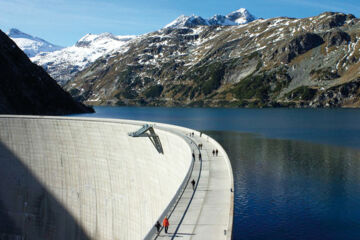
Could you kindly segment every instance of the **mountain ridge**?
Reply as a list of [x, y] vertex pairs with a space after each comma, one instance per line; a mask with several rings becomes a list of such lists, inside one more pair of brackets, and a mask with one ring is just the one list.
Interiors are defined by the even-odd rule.
[[[34, 37], [29, 34], [24, 33], [17, 29], [10, 29], [8, 34], [31, 59], [35, 63], [42, 66], [59, 84], [63, 86], [79, 72], [84, 69], [90, 64], [103, 55], [109, 54], [114, 51], [118, 51], [122, 48], [126, 49], [126, 43], [136, 38], [138, 36], [130, 35], [116, 36], [110, 33], [92, 34], [87, 34], [77, 41], [74, 45], [67, 47], [60, 47], [50, 43], [38, 37]], [[242, 8], [225, 15], [227, 16], [216, 15], [207, 20], [195, 15], [188, 17], [182, 15], [172, 22], [176, 22], [174, 26], [168, 25], [164, 28], [178, 28], [191, 26], [193, 27], [203, 25], [211, 26], [236, 25], [245, 24], [256, 19], [248, 10]], [[48, 47], [40, 49], [33, 42], [40, 42], [55, 47], [53, 48]], [[19, 40], [20, 38], [24, 40]]]
[[223, 26], [240, 25], [248, 23], [256, 19], [246, 8], [241, 8], [237, 10], [230, 13], [225, 16], [217, 14], [212, 17], [208, 19], [205, 19], [200, 16], [195, 15], [189, 16], [182, 15], [177, 18], [173, 21], [166, 25], [164, 28], [183, 28], [187, 27], [206, 26]]
[[7, 33], [7, 34], [19, 47], [21, 49], [25, 52], [27, 56], [31, 58], [38, 54], [42, 52], [51, 52], [59, 50], [63, 48], [63, 47], [53, 44], [41, 38], [32, 36], [32, 35], [23, 32], [15, 28], [11, 28]]
[[109, 54], [114, 51], [119, 51], [129, 41], [137, 37], [132, 35], [118, 36], [108, 33], [103, 33], [101, 34], [87, 34], [80, 39], [72, 46], [64, 48], [58, 51], [39, 54], [30, 59], [35, 63], [41, 66], [61, 85], [63, 85], [72, 78], [80, 71], [100, 57], [104, 55]]
[[74, 45], [67, 47], [61, 47], [54, 44], [50, 43], [43, 39], [38, 37], [34, 37], [17, 29], [11, 28], [6, 34], [30, 57], [31, 61], [43, 67], [60, 85], [64, 85], [69, 80], [76, 75], [76, 73], [84, 69], [89, 64], [95, 61], [96, 59], [113, 51], [118, 50], [127, 42], [137, 37], [133, 35], [123, 35], [117, 36], [110, 33], [93, 34], [89, 33], [78, 40]]
[[0, 114], [21, 114], [44, 115], [63, 115], [67, 114], [93, 112], [93, 109], [89, 108], [78, 102], [74, 101], [69, 93], [65, 92], [42, 68], [32, 63], [25, 53], [4, 33], [0, 29], [0, 70], [2, 74], [0, 84]]
[[162, 106], [254, 107], [274, 107], [278, 106], [297, 107], [321, 107], [360, 106], [359, 95], [357, 88], [360, 77], [359, 70], [360, 20], [351, 14], [326, 12], [313, 17], [300, 19], [282, 17], [269, 19], [259, 19], [243, 25], [225, 26], [215, 26], [201, 25], [177, 28], [165, 28], [139, 37], [127, 45], [127, 50], [102, 57], [78, 74], [64, 87], [76, 98], [92, 105], [139, 105]]

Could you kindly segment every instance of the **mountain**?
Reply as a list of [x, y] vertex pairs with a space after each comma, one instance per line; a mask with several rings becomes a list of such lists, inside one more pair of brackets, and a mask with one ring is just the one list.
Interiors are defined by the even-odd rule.
[[74, 77], [77, 73], [85, 68], [88, 64], [92, 63], [101, 56], [110, 54], [111, 52], [116, 51], [121, 52], [126, 43], [135, 38], [137, 36], [115, 36], [109, 33], [105, 33], [101, 34], [88, 34], [81, 38], [75, 45], [53, 52], [41, 53], [30, 59], [34, 62], [43, 67], [60, 85], [64, 85], [69, 80]]
[[18, 47], [24, 51], [28, 57], [33, 57], [38, 54], [42, 52], [51, 52], [59, 50], [63, 48], [63, 47], [58, 46], [48, 42], [40, 38], [31, 36], [31, 35], [24, 33], [17, 29], [12, 28], [14, 29], [10, 29], [7, 35], [16, 43]]
[[190, 16], [186, 16], [182, 15], [170, 23], [165, 26], [165, 28], [185, 28], [189, 27], [190, 28], [198, 26], [219, 26], [238, 25], [245, 24], [255, 20], [256, 18], [247, 11], [249, 10], [242, 8], [238, 10], [233, 12], [232, 12], [225, 16], [221, 15], [216, 15], [209, 19], [205, 19], [199, 16], [194, 15]]
[[253, 15], [249, 13], [247, 9], [243, 8], [240, 9], [232, 12], [227, 15], [226, 14], [226, 19], [228, 19], [230, 21], [234, 22], [238, 24], [245, 24], [255, 20], [256, 19]]
[[32, 63], [22, 50], [18, 48], [15, 42], [10, 39], [6, 34], [0, 31], [0, 70], [1, 74], [0, 89], [0, 114], [23, 114], [46, 115], [61, 115], [66, 114], [91, 112], [94, 110], [73, 100], [71, 96], [66, 92], [40, 67]]
[[314, 17], [299, 19], [282, 17], [269, 19], [259, 19], [243, 25], [225, 26], [211, 26], [203, 25], [194, 27], [174, 28], [165, 28], [139, 37], [127, 45], [127, 50], [102, 57], [78, 74], [73, 81], [69, 82], [65, 87], [75, 98], [93, 105], [139, 105], [162, 106], [199, 106], [222, 107], [269, 107], [276, 106], [299, 107], [360, 107], [360, 30], [360, 20], [351, 14], [327, 12]]

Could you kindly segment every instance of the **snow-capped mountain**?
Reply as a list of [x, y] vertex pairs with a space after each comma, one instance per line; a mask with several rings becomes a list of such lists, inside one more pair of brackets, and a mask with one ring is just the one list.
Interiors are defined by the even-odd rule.
[[13, 29], [15, 28], [9, 30], [7, 34], [18, 46], [21, 49], [26, 53], [28, 57], [33, 57], [39, 53], [44, 52], [51, 52], [59, 50], [63, 48], [63, 47], [55, 45], [44, 40], [40, 38], [31, 36], [31, 35], [24, 33], [17, 29]]
[[72, 46], [53, 52], [45, 53], [41, 53], [30, 59], [35, 63], [40, 65], [61, 85], [65, 84], [70, 79], [78, 72], [84, 69], [88, 64], [96, 61], [96, 59], [113, 51], [121, 51], [126, 43], [137, 36], [116, 36], [110, 33], [104, 33], [100, 34], [88, 34], [83, 37]]
[[181, 15], [173, 21], [165, 26], [165, 28], [176, 28], [189, 27], [193, 27], [201, 25], [209, 25], [209, 22], [203, 18], [199, 16], [194, 15], [190, 16]]
[[232, 12], [227, 15], [226, 14], [226, 19], [230, 20], [228, 21], [234, 22], [239, 25], [240, 24], [245, 24], [252, 21], [256, 19], [248, 10], [244, 8], [239, 8], [241, 9]]
[[256, 19], [249, 11], [244, 8], [240, 8], [240, 9], [230, 13], [226, 16], [220, 15], [216, 15], [209, 19], [205, 19], [197, 15], [187, 16], [182, 15], [170, 23], [165, 26], [165, 28], [175, 28], [194, 27], [203, 25], [204, 26], [218, 26], [239, 25], [248, 23]]
[[[243, 11], [236, 11], [226, 16], [217, 16], [212, 20], [221, 22], [232, 21], [235, 26], [210, 26], [206, 25], [178, 28], [165, 28], [141, 36], [127, 44], [128, 51], [116, 52], [104, 56], [78, 74], [63, 87], [76, 98], [92, 105], [126, 105], [224, 107], [269, 107], [273, 106], [296, 107], [345, 107], [360, 106], [360, 51], [360, 19], [350, 14], [327, 12], [310, 18], [298, 19], [282, 17], [269, 19], [259, 19], [243, 25], [239, 25]], [[190, 23], [205, 22], [199, 17], [192, 16]], [[182, 17], [182, 24], [188, 24], [186, 17]]]

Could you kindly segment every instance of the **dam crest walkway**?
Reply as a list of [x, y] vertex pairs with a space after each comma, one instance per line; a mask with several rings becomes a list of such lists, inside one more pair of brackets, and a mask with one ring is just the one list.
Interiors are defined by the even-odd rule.
[[[187, 185], [173, 210], [168, 216], [170, 224], [167, 234], [162, 227], [160, 234], [153, 235], [152, 239], [184, 239], [188, 240], [205, 239], [210, 240], [231, 239], [233, 211], [233, 180], [232, 171], [229, 159], [225, 151], [215, 140], [203, 133], [196, 131], [195, 132], [175, 131], [182, 135], [188, 142], [195, 156], [192, 172]], [[191, 182], [194, 178], [195, 184], [194, 190]], [[218, 149], [218, 155], [212, 152]]]

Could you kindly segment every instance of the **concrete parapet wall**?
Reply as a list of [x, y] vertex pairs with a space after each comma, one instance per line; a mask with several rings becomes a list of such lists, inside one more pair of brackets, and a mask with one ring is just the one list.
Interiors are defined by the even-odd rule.
[[0, 159], [1, 163], [0, 180], [0, 238], [18, 239], [22, 237], [28, 239], [142, 239], [171, 202], [189, 171], [191, 164], [191, 150], [183, 138], [165, 130], [155, 129], [163, 145], [164, 153], [160, 155], [147, 137], [130, 138], [126, 133], [137, 130], [140, 126], [138, 122], [124, 121], [114, 121], [95, 119], [86, 119], [1, 116], [0, 121]]

